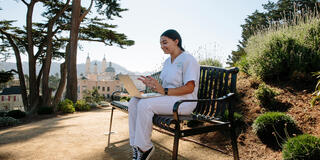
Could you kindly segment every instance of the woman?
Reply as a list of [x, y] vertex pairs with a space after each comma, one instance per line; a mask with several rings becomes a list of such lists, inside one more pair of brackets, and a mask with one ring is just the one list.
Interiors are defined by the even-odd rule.
[[[199, 83], [200, 67], [195, 58], [183, 49], [182, 44], [182, 39], [177, 31], [171, 29], [164, 32], [160, 37], [160, 45], [165, 54], [169, 54], [170, 56], [164, 63], [160, 78], [162, 81], [162, 85], [155, 79], [150, 76], [138, 78], [140, 80], [147, 86], [151, 88], [155, 91], [162, 94], [164, 96], [144, 99], [132, 98], [129, 103], [129, 126], [130, 144], [133, 149], [133, 159], [149, 159], [154, 151], [154, 147], [151, 141], [152, 125], [152, 119], [154, 114], [173, 114], [173, 106], [176, 101], [183, 99], [197, 99], [198, 85]], [[182, 103], [179, 109], [179, 115], [190, 115], [196, 106], [196, 103]]]

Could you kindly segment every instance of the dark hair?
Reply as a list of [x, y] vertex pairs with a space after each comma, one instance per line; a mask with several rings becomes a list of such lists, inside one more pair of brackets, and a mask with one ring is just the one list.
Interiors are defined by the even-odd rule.
[[162, 34], [160, 37], [164, 36], [169, 38], [173, 40], [177, 40], [177, 38], [179, 42], [178, 43], [178, 47], [183, 51], [185, 51], [182, 46], [182, 40], [180, 35], [177, 31], [173, 29], [168, 29], [170, 30], [167, 30], [163, 33]]

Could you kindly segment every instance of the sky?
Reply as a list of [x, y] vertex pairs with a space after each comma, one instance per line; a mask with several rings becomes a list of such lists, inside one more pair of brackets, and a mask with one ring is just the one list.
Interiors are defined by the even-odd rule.
[[[182, 44], [184, 48], [198, 59], [209, 58], [218, 59], [224, 66], [228, 66], [225, 63], [232, 50], [236, 50], [239, 40], [241, 40], [241, 24], [244, 24], [246, 18], [256, 10], [263, 11], [262, 4], [266, 4], [269, 0], [242, 0], [244, 1], [234, 0], [225, 1], [219, 0], [124, 0], [120, 0], [121, 8], [126, 8], [130, 10], [121, 13], [122, 18], [116, 18], [107, 22], [118, 26], [115, 31], [126, 34], [129, 40], [135, 40], [135, 45], [122, 49], [116, 46], [107, 46], [101, 43], [85, 42], [80, 42], [82, 47], [78, 50], [77, 63], [85, 63], [88, 54], [90, 57], [91, 61], [101, 61], [105, 55], [106, 60], [120, 65], [133, 72], [149, 72], [161, 68], [162, 62], [169, 56], [164, 54], [160, 47], [160, 36], [166, 29], [174, 29], [178, 31], [182, 38]], [[25, 25], [25, 20], [26, 8], [20, 1], [8, 0], [0, 0], [0, 20], [7, 19], [19, 21], [15, 25]], [[35, 9], [34, 20], [41, 20], [41, 6], [37, 5]], [[88, 6], [88, 0], [82, 0], [82, 6]], [[15, 62], [14, 57], [8, 60], [10, 62]], [[23, 61], [27, 61], [27, 57], [23, 57]]]

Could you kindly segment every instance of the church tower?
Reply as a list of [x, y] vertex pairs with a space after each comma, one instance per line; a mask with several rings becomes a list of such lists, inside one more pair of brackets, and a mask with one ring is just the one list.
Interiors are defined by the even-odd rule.
[[104, 54], [104, 57], [102, 61], [102, 65], [101, 72], [105, 72], [106, 68], [106, 59]]
[[90, 70], [90, 61], [89, 52], [86, 60], [86, 71], [85, 69], [86, 75], [87, 75], [91, 73]]
[[97, 62], [95, 62], [94, 67], [94, 74], [95, 74], [99, 73], [97, 71]]

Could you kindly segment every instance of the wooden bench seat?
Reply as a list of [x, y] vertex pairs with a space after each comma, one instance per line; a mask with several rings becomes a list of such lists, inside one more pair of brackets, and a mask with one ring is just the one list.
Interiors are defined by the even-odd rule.
[[[233, 100], [236, 89], [236, 80], [239, 69], [235, 67], [228, 69], [211, 66], [200, 66], [200, 77], [198, 95], [198, 99], [192, 100], [181, 100], [176, 102], [173, 107], [173, 115], [154, 115], [153, 120], [154, 125], [173, 134], [174, 138], [172, 158], [173, 160], [177, 159], [178, 153], [179, 138], [221, 130], [226, 130], [230, 132], [230, 135], [233, 152], [233, 156], [235, 160], [239, 160], [239, 157], [235, 132], [235, 127], [233, 123], [233, 113], [234, 113], [232, 105]], [[117, 92], [112, 93], [112, 106], [108, 138], [108, 148], [110, 143], [110, 136], [112, 124], [113, 112], [114, 109], [120, 109], [121, 111], [128, 112], [128, 102], [120, 102], [116, 97]], [[190, 102], [197, 102], [197, 106], [191, 115], [178, 115], [178, 110], [181, 103], [188, 103]], [[195, 120], [208, 123], [209, 124], [191, 128], [182, 128], [181, 125], [184, 121], [189, 121], [191, 120]], [[160, 71], [151, 76], [159, 80]], [[230, 114], [225, 119], [226, 111]], [[148, 87], [145, 92], [151, 92]]]

